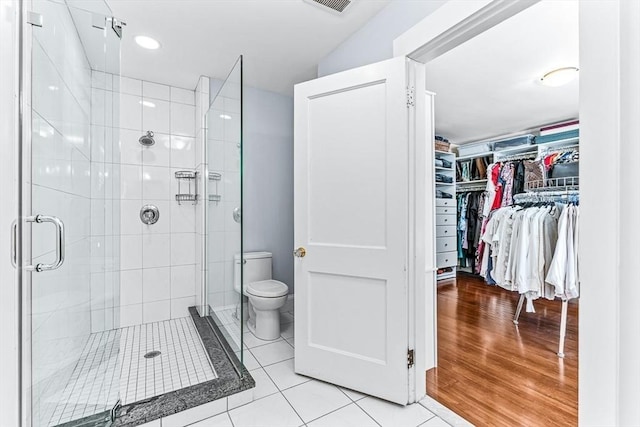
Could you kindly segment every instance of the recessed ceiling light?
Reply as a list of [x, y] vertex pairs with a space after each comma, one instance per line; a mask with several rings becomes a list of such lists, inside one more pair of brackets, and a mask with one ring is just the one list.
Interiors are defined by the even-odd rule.
[[223, 114], [222, 113], [219, 117], [226, 120], [230, 120], [233, 118], [229, 115]]
[[147, 101], [139, 101], [139, 103], [146, 107], [155, 108], [156, 106], [153, 102]]
[[548, 72], [541, 77], [540, 81], [543, 85], [551, 87], [558, 87], [566, 84], [573, 80], [576, 76], [579, 69], [576, 67], [563, 67]]
[[146, 36], [136, 36], [135, 39], [136, 43], [140, 46], [146, 49], [155, 50], [159, 48], [160, 47], [160, 43], [156, 40], [150, 37]]

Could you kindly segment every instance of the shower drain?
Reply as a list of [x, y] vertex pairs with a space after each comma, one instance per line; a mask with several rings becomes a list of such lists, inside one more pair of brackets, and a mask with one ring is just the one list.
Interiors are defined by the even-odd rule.
[[144, 358], [149, 359], [154, 358], [161, 355], [161, 352], [156, 350], [157, 351], [151, 351], [145, 354], [144, 353]]

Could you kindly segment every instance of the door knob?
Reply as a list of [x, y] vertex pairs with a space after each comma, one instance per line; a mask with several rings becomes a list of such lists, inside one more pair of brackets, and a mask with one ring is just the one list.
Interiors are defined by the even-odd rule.
[[294, 256], [300, 258], [305, 257], [306, 253], [306, 249], [303, 247], [298, 247], [293, 253]]

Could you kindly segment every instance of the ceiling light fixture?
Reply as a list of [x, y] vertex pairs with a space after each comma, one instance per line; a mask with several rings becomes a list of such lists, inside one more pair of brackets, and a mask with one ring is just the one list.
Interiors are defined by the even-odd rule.
[[153, 102], [147, 101], [139, 101], [140, 104], [146, 107], [155, 108], [156, 106]]
[[229, 115], [225, 114], [221, 114], [219, 117], [225, 120], [230, 120], [233, 118]]
[[548, 72], [541, 77], [540, 81], [543, 85], [551, 87], [558, 87], [566, 84], [573, 80], [576, 76], [579, 69], [576, 67], [563, 67]]
[[146, 36], [141, 36], [141, 35], [135, 37], [135, 42], [140, 46], [146, 49], [155, 50], [159, 48], [160, 48], [160, 43], [156, 40], [150, 37]]

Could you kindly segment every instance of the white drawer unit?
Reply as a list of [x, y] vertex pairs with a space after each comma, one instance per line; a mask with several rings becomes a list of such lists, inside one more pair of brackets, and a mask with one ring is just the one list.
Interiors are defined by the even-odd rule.
[[449, 237], [456, 237], [456, 227], [454, 226], [436, 226], [436, 238]]
[[445, 226], [450, 225], [455, 226], [456, 224], [456, 215], [438, 215], [437, 213], [436, 218], [436, 226]]
[[456, 205], [456, 201], [455, 199], [437, 198], [436, 199], [436, 207], [453, 207], [455, 210]]
[[449, 267], [453, 267], [457, 265], [457, 251], [452, 251], [450, 252], [440, 252], [436, 254], [436, 258], [437, 262], [439, 268]]
[[[436, 185], [436, 189], [439, 189], [446, 193], [450, 194], [452, 198], [435, 198], [435, 205], [436, 266], [441, 271], [437, 275], [438, 280], [450, 279], [456, 277], [457, 256], [457, 202], [455, 196], [456, 181], [455, 164], [455, 154], [446, 152], [435, 151], [436, 164], [435, 173], [439, 174], [443, 174], [451, 177], [453, 182], [445, 188]], [[445, 166], [451, 165], [450, 170]]]
[[450, 237], [446, 237], [436, 238], [436, 253], [446, 252], [454, 250], [457, 250], [457, 240], [455, 236]]
[[454, 206], [436, 206], [436, 215], [456, 215], [456, 212], [457, 208], [454, 204]]

